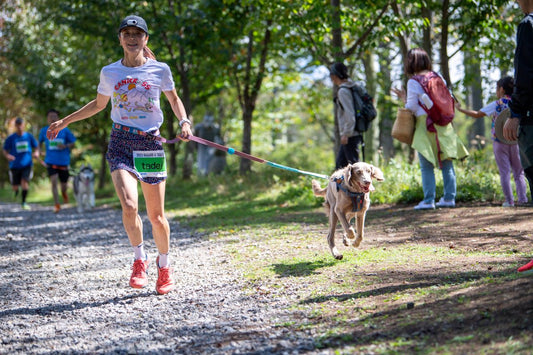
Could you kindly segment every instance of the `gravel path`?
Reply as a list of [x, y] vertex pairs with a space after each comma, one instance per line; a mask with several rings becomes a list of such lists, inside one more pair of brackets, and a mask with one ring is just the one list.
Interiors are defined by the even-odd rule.
[[[139, 291], [128, 286], [132, 258], [132, 252], [123, 229], [120, 211], [107, 208], [98, 208], [84, 214], [78, 214], [73, 207], [62, 210], [56, 215], [47, 207], [32, 205], [32, 211], [22, 211], [19, 205], [0, 203], [0, 354], [7, 354], [291, 354], [318, 353], [309, 334], [290, 331], [279, 325], [289, 321], [294, 315], [289, 309], [289, 300], [258, 294], [247, 294], [243, 289], [244, 281], [235, 269], [231, 268], [219, 242], [207, 241], [180, 227], [179, 222], [171, 221], [173, 266], [176, 270], [177, 290], [164, 296], [157, 295], [155, 289], [156, 273], [152, 264], [149, 273], [149, 286]], [[146, 249], [153, 261], [157, 252], [151, 236], [149, 222], [144, 218]]]

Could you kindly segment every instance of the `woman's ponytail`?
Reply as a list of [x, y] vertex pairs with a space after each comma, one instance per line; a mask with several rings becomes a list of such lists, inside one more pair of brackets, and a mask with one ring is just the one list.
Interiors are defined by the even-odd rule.
[[156, 60], [156, 58], [154, 54], [148, 47], [149, 46], [145, 46], [143, 50], [144, 57], [145, 57]]

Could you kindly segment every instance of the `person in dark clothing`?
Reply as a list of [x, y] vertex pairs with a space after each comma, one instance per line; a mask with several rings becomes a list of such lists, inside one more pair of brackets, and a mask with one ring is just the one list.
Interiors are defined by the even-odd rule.
[[336, 169], [342, 168], [348, 165], [360, 161], [359, 156], [360, 156], [359, 145], [362, 144], [362, 134], [355, 129], [355, 108], [351, 88], [356, 84], [349, 78], [347, 67], [342, 63], [335, 63], [330, 68], [330, 77], [332, 81], [338, 88], [336, 96], [334, 100], [336, 107], [336, 114], [338, 122], [341, 145], [336, 158]]
[[[506, 121], [503, 131], [504, 138], [508, 140], [514, 140], [518, 139], [521, 163], [524, 169], [524, 173], [529, 184], [531, 193], [533, 186], [533, 0], [517, 0], [525, 16], [518, 26], [517, 31], [517, 44], [514, 61], [515, 73], [514, 75], [515, 85], [509, 106], [511, 110], [511, 117]], [[533, 269], [533, 260], [518, 269], [519, 272]]]

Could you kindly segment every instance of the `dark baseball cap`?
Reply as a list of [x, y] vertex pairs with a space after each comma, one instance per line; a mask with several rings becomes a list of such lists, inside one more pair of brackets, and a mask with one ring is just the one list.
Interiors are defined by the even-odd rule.
[[129, 27], [136, 27], [142, 30], [147, 34], [148, 34], [148, 30], [146, 22], [143, 18], [135, 15], [130, 15], [123, 19], [118, 30], [119, 34], [124, 28]]
[[21, 117], [17, 117], [15, 120], [15, 124], [18, 125], [19, 125], [23, 123], [24, 123], [24, 121]]

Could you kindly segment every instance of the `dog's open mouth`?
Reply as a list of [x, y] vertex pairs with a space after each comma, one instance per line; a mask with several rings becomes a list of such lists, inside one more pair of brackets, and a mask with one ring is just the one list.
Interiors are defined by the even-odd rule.
[[358, 183], [359, 188], [363, 191], [362, 192], [366, 193], [370, 192], [370, 190], [371, 184], [366, 185], [364, 184]]

